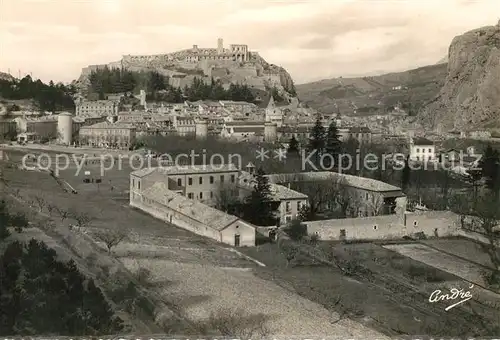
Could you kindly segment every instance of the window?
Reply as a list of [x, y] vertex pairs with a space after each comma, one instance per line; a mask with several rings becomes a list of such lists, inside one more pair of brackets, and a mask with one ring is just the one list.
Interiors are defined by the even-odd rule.
[[286, 216], [285, 219], [286, 222], [290, 222], [292, 219], [292, 217], [290, 216]]
[[430, 154], [432, 152], [430, 148], [429, 147], [428, 151]]
[[203, 199], [203, 194], [204, 193], [200, 192], [199, 197], [201, 199]]
[[224, 181], [224, 175], [221, 175], [220, 178], [220, 182], [223, 183]]
[[213, 198], [213, 193], [214, 192], [210, 191], [210, 198]]
[[413, 223], [414, 227], [417, 227], [417, 221], [414, 221], [414, 225]]
[[419, 148], [416, 148], [416, 151], [417, 153], [421, 151], [420, 150]]
[[192, 185], [193, 181], [191, 177], [189, 178], [188, 179], [188, 185]]
[[376, 225], [372, 227], [374, 228], [372, 229], [377, 230], [377, 226]]
[[213, 184], [214, 182], [214, 177], [212, 176], [210, 176], [210, 184]]
[[141, 189], [141, 185], [139, 184], [141, 184], [139, 180], [137, 184], [138, 184], [138, 189], [140, 190]]
[[301, 209], [301, 203], [303, 202], [298, 201], [297, 204], [297, 211], [300, 211]]
[[231, 182], [234, 183], [235, 183], [235, 175], [231, 175]]
[[132, 179], [132, 188], [135, 188], [135, 181], [136, 180]]
[[193, 193], [188, 193], [188, 197], [189, 199], [193, 199], [194, 196]]
[[200, 185], [203, 184], [203, 179], [201, 176], [199, 179], [199, 183]]
[[285, 208], [286, 206], [286, 212], [290, 212], [291, 208], [291, 203], [290, 202], [286, 202]]
[[182, 179], [178, 179], [177, 181], [177, 185], [180, 186], [182, 186]]
[[341, 229], [340, 232], [340, 237], [346, 237], [346, 230], [345, 229]]

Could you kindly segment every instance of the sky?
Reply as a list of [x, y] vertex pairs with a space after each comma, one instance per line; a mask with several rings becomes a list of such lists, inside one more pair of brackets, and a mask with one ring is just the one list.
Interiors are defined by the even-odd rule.
[[223, 38], [225, 46], [232, 44], [247, 44], [250, 50], [259, 52], [268, 62], [285, 67], [297, 84], [334, 77], [372, 75], [409, 69], [436, 63], [446, 56], [450, 42], [457, 35], [482, 26], [494, 25], [500, 20], [500, 0], [465, 1], [461, 0], [356, 0], [291, 0], [285, 1], [243, 0], [0, 0], [0, 72], [9, 72], [15, 76], [29, 74], [44, 81], [50, 80], [68, 82], [79, 77], [81, 68], [93, 64], [102, 64], [120, 60], [123, 54], [141, 55], [166, 53], [188, 48], [195, 44], [201, 47], [216, 47], [218, 37]]

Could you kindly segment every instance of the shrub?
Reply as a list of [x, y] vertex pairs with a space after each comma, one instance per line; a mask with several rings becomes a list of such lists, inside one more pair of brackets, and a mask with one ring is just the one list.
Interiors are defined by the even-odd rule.
[[286, 234], [294, 241], [301, 241], [306, 235], [307, 237], [307, 226], [304, 224], [299, 220], [294, 220], [290, 222], [290, 223], [285, 229]]

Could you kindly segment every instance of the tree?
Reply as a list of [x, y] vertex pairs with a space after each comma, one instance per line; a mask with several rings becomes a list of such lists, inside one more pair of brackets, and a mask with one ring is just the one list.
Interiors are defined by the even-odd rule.
[[500, 218], [500, 209], [498, 209], [500, 203], [500, 199], [489, 195], [484, 196], [479, 198], [477, 203], [471, 202], [471, 198], [465, 195], [455, 195], [452, 200], [453, 204], [451, 208], [460, 215], [461, 228], [467, 231], [477, 232], [484, 237], [484, 241], [478, 243], [483, 251], [490, 259], [492, 266], [492, 272], [486, 274], [486, 278], [489, 283], [493, 285], [500, 285], [500, 228], [499, 224]]
[[372, 216], [376, 216], [380, 215], [383, 211], [384, 205], [384, 199], [382, 195], [377, 193], [374, 193], [370, 195], [370, 199], [365, 202], [366, 203], [369, 210], [369, 214]]
[[38, 195], [34, 196], [34, 203], [38, 208], [39, 212], [42, 212], [46, 204], [46, 202], [44, 198], [41, 196]]
[[234, 214], [240, 217], [241, 213], [240, 208], [241, 203], [239, 200], [237, 187], [233, 185], [227, 184], [221, 184], [217, 191], [216, 191], [214, 195], [215, 203], [215, 208], [230, 214]]
[[472, 185], [473, 189], [473, 197], [475, 203], [477, 199], [477, 198], [479, 182], [480, 181], [482, 177], [481, 170], [477, 169], [468, 169], [467, 172], [467, 181]]
[[326, 136], [325, 148], [325, 152], [332, 156], [334, 160], [338, 161], [342, 150], [342, 143], [339, 137], [339, 132], [335, 121], [333, 120], [330, 124], [327, 131]]
[[311, 132], [309, 143], [309, 148], [311, 152], [316, 152], [316, 161], [318, 164], [321, 155], [324, 149], [326, 140], [326, 134], [325, 129], [322, 122], [322, 117], [318, 113], [315, 124]]
[[109, 253], [111, 253], [112, 248], [116, 246], [124, 240], [127, 236], [127, 232], [120, 230], [102, 230], [95, 233], [94, 236], [105, 244]]
[[295, 136], [292, 136], [289, 142], [289, 145], [287, 151], [287, 156], [294, 155], [298, 155], [299, 153], [299, 144]]
[[307, 226], [297, 219], [293, 219], [288, 225], [285, 229], [285, 231], [292, 241], [301, 241], [306, 235], [307, 237]]
[[284, 255], [287, 262], [286, 264], [287, 268], [297, 257], [299, 253], [300, 252], [298, 247], [293, 244], [291, 244], [283, 241], [279, 243], [280, 250], [282, 255]]
[[24, 244], [17, 241], [9, 243], [0, 257], [0, 311], [0, 333], [5, 334], [28, 334], [32, 336], [36, 334], [57, 334], [88, 335], [111, 334], [123, 331], [123, 321], [115, 316], [111, 307], [106, 300], [102, 292], [95, 284], [92, 279], [88, 279], [80, 273], [75, 261], [63, 262], [57, 261], [57, 253], [42, 242], [33, 239]]
[[65, 223], [63, 222], [70, 216], [70, 212], [64, 209], [57, 207], [55, 207], [55, 209], [59, 215], [61, 220], [61, 223]]
[[267, 225], [274, 224], [272, 201], [271, 187], [263, 169], [259, 168], [256, 173], [255, 184], [252, 193], [246, 198], [245, 218], [252, 223], [259, 225]]
[[257, 338], [262, 339], [269, 336], [270, 330], [266, 324], [266, 316], [263, 314], [251, 315], [247, 315], [243, 309], [229, 310], [222, 309], [211, 313], [207, 321], [195, 324], [196, 331], [200, 334], [207, 336], [231, 337], [235, 337], [243, 339], [252, 339]]
[[70, 210], [70, 215], [76, 222], [79, 229], [85, 228], [89, 227], [93, 219], [90, 215], [84, 212], [80, 212], [73, 210], [71, 212]]
[[495, 196], [499, 194], [500, 182], [500, 156], [499, 152], [491, 147], [491, 145], [488, 145], [480, 162], [480, 167], [482, 171], [482, 176], [486, 178], [486, 184], [489, 189], [494, 192]]

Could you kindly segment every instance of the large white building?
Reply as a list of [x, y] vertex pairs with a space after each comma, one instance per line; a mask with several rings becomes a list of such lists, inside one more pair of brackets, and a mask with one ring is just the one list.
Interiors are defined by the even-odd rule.
[[436, 160], [436, 153], [435, 146], [433, 142], [425, 138], [419, 137], [415, 137], [410, 139], [409, 152], [409, 159], [414, 161], [427, 162]]

